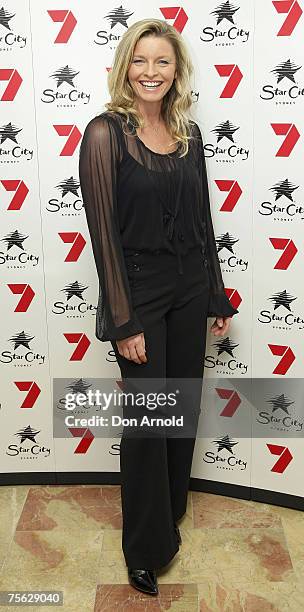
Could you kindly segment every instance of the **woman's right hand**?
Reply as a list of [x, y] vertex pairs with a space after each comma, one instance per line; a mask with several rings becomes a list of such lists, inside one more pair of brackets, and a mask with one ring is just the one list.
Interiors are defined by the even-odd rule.
[[147, 362], [145, 347], [145, 342], [144, 333], [137, 334], [120, 340], [116, 340], [117, 345], [119, 354], [127, 359], [132, 360], [139, 364]]

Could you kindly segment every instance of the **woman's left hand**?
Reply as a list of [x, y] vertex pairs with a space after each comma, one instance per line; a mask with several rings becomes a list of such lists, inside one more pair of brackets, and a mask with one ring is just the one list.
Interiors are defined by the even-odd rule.
[[216, 318], [210, 329], [211, 332], [216, 336], [221, 336], [225, 335], [228, 331], [230, 326], [231, 317], [216, 317]]

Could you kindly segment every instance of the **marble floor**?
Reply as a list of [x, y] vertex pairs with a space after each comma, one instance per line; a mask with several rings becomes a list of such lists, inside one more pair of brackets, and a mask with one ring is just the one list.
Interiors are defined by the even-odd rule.
[[[237, 612], [302, 612], [304, 608], [304, 512], [212, 494], [189, 492], [187, 512], [180, 524], [182, 544], [178, 553], [166, 568], [158, 571], [159, 596], [151, 597], [133, 589], [128, 582], [127, 571], [121, 547], [121, 521], [120, 486], [54, 486], [0, 486], [0, 590], [60, 590], [64, 592], [64, 605], [58, 609], [73, 612], [114, 612], [118, 606], [121, 611]], [[21, 610], [15, 606], [0, 606], [1, 610]], [[27, 611], [52, 608], [25, 606]]]

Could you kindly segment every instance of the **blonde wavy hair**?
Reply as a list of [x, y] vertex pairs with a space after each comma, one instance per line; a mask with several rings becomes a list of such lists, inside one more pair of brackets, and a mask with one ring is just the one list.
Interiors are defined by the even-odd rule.
[[157, 19], [145, 19], [135, 22], [123, 35], [116, 49], [112, 68], [108, 75], [107, 85], [112, 100], [104, 105], [109, 112], [116, 112], [122, 114], [133, 127], [140, 128], [144, 126], [143, 120], [134, 105], [135, 94], [128, 80], [127, 75], [134, 53], [135, 46], [140, 38], [153, 34], [169, 41], [174, 49], [176, 61], [176, 71], [177, 75], [171, 87], [162, 100], [161, 114], [167, 128], [174, 141], [181, 144], [181, 158], [188, 153], [188, 142], [190, 138], [192, 117], [189, 112], [192, 102], [190, 78], [194, 71], [193, 65], [183, 39], [176, 29], [165, 21]]

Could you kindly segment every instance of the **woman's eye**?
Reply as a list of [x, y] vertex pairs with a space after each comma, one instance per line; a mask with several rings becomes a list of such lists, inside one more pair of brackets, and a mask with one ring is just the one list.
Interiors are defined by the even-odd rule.
[[[132, 62], [135, 63], [141, 62], [144, 60], [137, 59]], [[165, 60], [160, 60], [160, 62], [167, 64], [169, 63]]]

